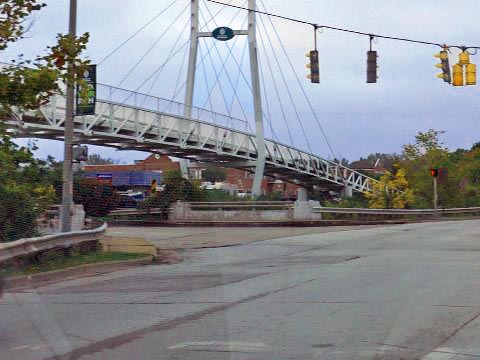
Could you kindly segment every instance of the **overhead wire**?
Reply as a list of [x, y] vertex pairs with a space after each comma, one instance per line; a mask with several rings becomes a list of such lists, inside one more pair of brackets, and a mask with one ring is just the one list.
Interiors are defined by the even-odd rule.
[[113, 50], [101, 60], [97, 63], [97, 67], [101, 65], [114, 54], [118, 51], [131, 40], [135, 37], [157, 19], [171, 7], [180, 0], [175, 0], [169, 4], [166, 8], [162, 10], [158, 13], [133, 34]]
[[[201, 30], [205, 30], [204, 29], [208, 30], [208, 26], [212, 20], [216, 17], [223, 11], [227, 8], [225, 7], [223, 7], [219, 9], [208, 22], [204, 23], [202, 27], [201, 26]], [[231, 4], [233, 0], [229, 0], [227, 4], [229, 5]], [[246, 4], [244, 3], [243, 3], [242, 7]], [[241, 9], [240, 10], [241, 12]]]
[[317, 29], [326, 29], [359, 35], [363, 36], [374, 37], [379, 39], [383, 39], [413, 43], [425, 45], [429, 45], [442, 47], [442, 48], [446, 46], [451, 48], [468, 49], [480, 49], [480, 46], [451, 45], [444, 43], [434, 42], [394, 36], [384, 35], [371, 32], [366, 32], [345, 28], [334, 26], [318, 24], [313, 22], [298, 19], [268, 12], [256, 9], [254, 11], [247, 8], [236, 5], [228, 4], [215, 0], [205, 0], [213, 3], [247, 11], [252, 11], [259, 14], [277, 18], [292, 22], [309, 25]]

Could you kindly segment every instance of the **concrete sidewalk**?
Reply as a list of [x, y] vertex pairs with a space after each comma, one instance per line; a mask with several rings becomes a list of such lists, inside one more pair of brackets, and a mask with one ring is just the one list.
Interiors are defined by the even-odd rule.
[[303, 227], [209, 227], [131, 227], [109, 226], [106, 235], [113, 238], [117, 237], [122, 238], [142, 238], [154, 244], [159, 248], [167, 250], [182, 250], [233, 246], [271, 239], [304, 235], [367, 229], [380, 226], [366, 225], [364, 226]]

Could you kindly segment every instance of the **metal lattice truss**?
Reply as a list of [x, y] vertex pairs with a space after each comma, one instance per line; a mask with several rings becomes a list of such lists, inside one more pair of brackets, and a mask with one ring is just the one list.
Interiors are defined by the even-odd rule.
[[[113, 147], [124, 150], [136, 150], [162, 154], [204, 162], [216, 163], [222, 166], [253, 170], [257, 156], [256, 137], [250, 129], [247, 122], [196, 108], [192, 109], [192, 118], [187, 119], [182, 116], [185, 105], [133, 92], [120, 102], [111, 95], [125, 90], [106, 87], [110, 95], [105, 97], [110, 100], [97, 100], [96, 116], [76, 117], [74, 123], [76, 143], [82, 143]], [[268, 139], [265, 144], [267, 156], [264, 175], [309, 187], [313, 186], [320, 189], [338, 189], [349, 187], [355, 191], [366, 193], [371, 191], [371, 183], [376, 180], [348, 168], [306, 152]], [[15, 137], [30, 137], [63, 140], [65, 116], [65, 99], [58, 95], [53, 97], [50, 103], [35, 111], [13, 114], [6, 122], [10, 134]]]

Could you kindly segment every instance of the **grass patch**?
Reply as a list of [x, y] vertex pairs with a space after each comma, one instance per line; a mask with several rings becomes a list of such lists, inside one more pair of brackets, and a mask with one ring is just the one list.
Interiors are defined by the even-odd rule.
[[69, 257], [56, 256], [46, 259], [39, 264], [33, 264], [25, 266], [23, 269], [17, 267], [4, 269], [0, 270], [0, 277], [9, 277], [23, 275], [29, 275], [44, 272], [63, 269], [83, 265], [97, 263], [113, 261], [132, 260], [146, 258], [148, 254], [127, 253], [113, 252], [92, 252], [87, 254], [74, 254]]

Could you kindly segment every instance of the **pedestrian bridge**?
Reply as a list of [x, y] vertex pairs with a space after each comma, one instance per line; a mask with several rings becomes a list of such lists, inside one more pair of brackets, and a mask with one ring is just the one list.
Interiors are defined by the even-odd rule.
[[[104, 85], [97, 85], [98, 96], [95, 116], [76, 116], [74, 122], [75, 141], [79, 144], [89, 144], [112, 147], [122, 150], [137, 150], [165, 154], [176, 157], [254, 171], [257, 154], [257, 143], [256, 136], [246, 121], [195, 107], [191, 108], [191, 118], [184, 118], [186, 105], [157, 97]], [[267, 138], [265, 145], [266, 149], [266, 164], [264, 175], [308, 187], [313, 186], [320, 189], [339, 190], [346, 187], [358, 192], [365, 193], [371, 191], [373, 179], [349, 168], [294, 147]], [[65, 117], [65, 98], [59, 94], [51, 98], [50, 103], [34, 111], [12, 113], [6, 122], [8, 132], [14, 137], [30, 137], [63, 140]]]

